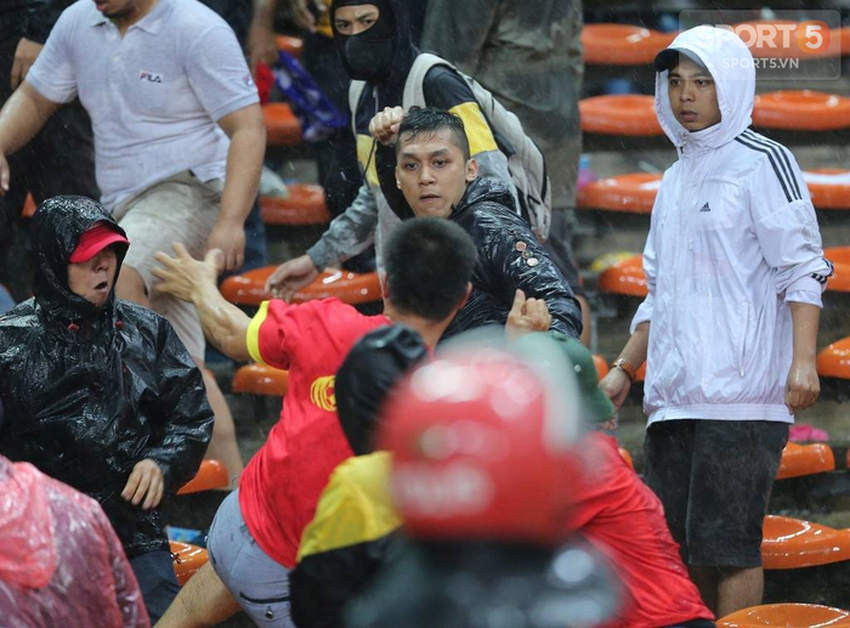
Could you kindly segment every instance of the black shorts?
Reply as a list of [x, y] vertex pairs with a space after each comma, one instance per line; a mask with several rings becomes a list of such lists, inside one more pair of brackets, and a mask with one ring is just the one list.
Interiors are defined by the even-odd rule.
[[789, 425], [785, 423], [760, 421], [675, 420], [654, 423], [648, 428], [645, 440], [646, 481], [663, 503], [668, 525], [674, 539], [679, 543], [683, 560], [687, 565], [741, 568], [761, 567], [762, 528], [772, 487], [788, 437]]

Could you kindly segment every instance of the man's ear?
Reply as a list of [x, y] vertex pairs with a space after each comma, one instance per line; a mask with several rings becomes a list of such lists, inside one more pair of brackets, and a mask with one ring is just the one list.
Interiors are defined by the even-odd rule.
[[479, 170], [479, 166], [477, 160], [471, 157], [467, 162], [466, 167], [467, 169], [465, 178], [467, 183], [471, 183], [475, 179], [477, 178]]
[[473, 289], [472, 283], [468, 281], [467, 285], [466, 292], [462, 299], [457, 306], [456, 311], [458, 311], [464, 307], [468, 300], [470, 296]]
[[386, 272], [382, 271], [378, 272], [379, 283], [381, 290], [382, 297], [385, 299], [389, 296], [388, 285]]

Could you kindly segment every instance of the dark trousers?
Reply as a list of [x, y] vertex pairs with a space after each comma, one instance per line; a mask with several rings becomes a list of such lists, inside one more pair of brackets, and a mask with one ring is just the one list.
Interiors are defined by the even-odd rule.
[[138, 582], [152, 625], [156, 623], [165, 612], [176, 596], [180, 588], [175, 575], [172, 559], [170, 552], [162, 550], [142, 554], [129, 560]]
[[[29, 222], [20, 215], [28, 192], [32, 194], [37, 203], [60, 194], [82, 195], [97, 199], [101, 196], [95, 180], [94, 149], [90, 119], [78, 100], [64, 107], [50, 118], [44, 127], [26, 146], [7, 158], [10, 166], [10, 191], [0, 198], [0, 282], [8, 286], [17, 301], [29, 297], [33, 265], [29, 251]], [[15, 38], [0, 42], [0, 103], [5, 103], [12, 94], [10, 79], [14, 55], [19, 39]]]

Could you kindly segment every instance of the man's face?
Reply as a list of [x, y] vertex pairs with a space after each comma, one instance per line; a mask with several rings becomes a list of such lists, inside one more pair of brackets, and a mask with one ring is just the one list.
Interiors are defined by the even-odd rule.
[[105, 304], [114, 285], [118, 263], [114, 244], [105, 248], [92, 258], [85, 262], [77, 263], [69, 263], [67, 267], [68, 285], [72, 292], [82, 297], [99, 308]]
[[380, 14], [379, 8], [373, 4], [356, 5], [345, 6], [337, 8], [334, 14], [334, 24], [336, 31], [342, 35], [351, 36], [356, 35], [367, 30], [373, 26], [379, 18]]
[[682, 58], [679, 64], [668, 72], [668, 92], [671, 108], [678, 122], [689, 131], [699, 131], [719, 123], [721, 119], [721, 115], [717, 98], [715, 82], [706, 69], [687, 59]]
[[451, 213], [453, 205], [460, 201], [465, 191], [467, 184], [476, 178], [478, 171], [477, 162], [473, 159], [465, 159], [462, 150], [452, 136], [452, 132], [446, 129], [441, 129], [434, 132], [421, 132], [413, 136], [401, 136], [396, 169], [396, 181], [407, 202], [417, 217], [438, 217], [447, 218]]

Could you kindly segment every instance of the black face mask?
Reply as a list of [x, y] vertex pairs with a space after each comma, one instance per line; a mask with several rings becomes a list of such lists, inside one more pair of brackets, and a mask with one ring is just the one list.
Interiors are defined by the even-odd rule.
[[[380, 12], [377, 21], [367, 30], [355, 35], [343, 35], [336, 31], [334, 15], [332, 17], [334, 40], [338, 49], [343, 67], [352, 79], [370, 82], [378, 82], [387, 77], [392, 67], [396, 49], [396, 28], [395, 19], [390, 3], [382, 0], [374, 0], [369, 4], [375, 4]], [[342, 1], [335, 3], [335, 8], [355, 3]], [[367, 0], [359, 0], [355, 4], [365, 4]]]

